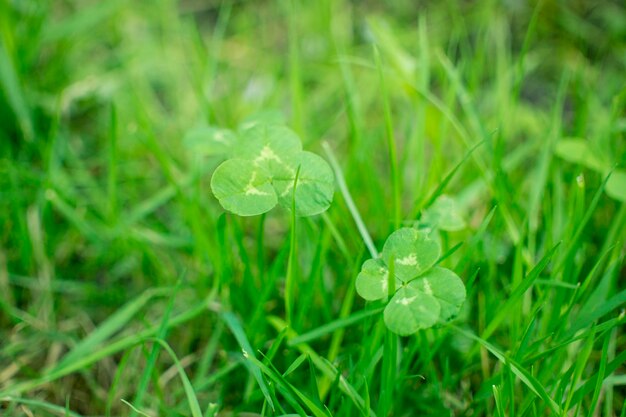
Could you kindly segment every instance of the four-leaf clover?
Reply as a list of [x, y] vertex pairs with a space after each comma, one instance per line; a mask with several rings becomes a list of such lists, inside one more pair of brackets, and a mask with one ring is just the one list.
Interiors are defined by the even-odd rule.
[[[389, 285], [392, 278], [396, 289], [384, 311], [384, 322], [391, 331], [403, 336], [412, 334], [421, 329], [428, 328], [436, 324], [450, 319], [457, 314], [466, 297], [465, 285], [453, 271], [435, 265], [441, 254], [440, 244], [425, 231], [412, 228], [401, 228], [390, 235], [384, 245], [381, 257], [365, 261], [356, 280], [356, 288], [359, 295], [370, 301], [385, 299], [389, 296]], [[392, 269], [394, 277], [388, 276]]]

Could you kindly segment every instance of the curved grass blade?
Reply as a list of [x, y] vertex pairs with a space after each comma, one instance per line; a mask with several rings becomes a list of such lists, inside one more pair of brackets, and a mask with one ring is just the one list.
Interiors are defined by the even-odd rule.
[[199, 404], [192, 385], [183, 368], [176, 354], [166, 341], [156, 338], [150, 338], [146, 340], [151, 340], [159, 344], [166, 350], [173, 360], [176, 368], [182, 381], [191, 412], [192, 417], [203, 417]]
[[527, 387], [547, 404], [555, 415], [561, 415], [562, 413], [561, 407], [552, 399], [543, 385], [529, 372], [525, 369], [516, 361], [508, 357], [496, 347], [482, 338], [475, 335], [453, 325], [449, 326], [460, 334], [479, 343], [495, 356], [499, 360], [504, 364], [510, 366], [511, 370]]
[[[137, 333], [112, 342], [98, 350], [85, 352], [84, 356], [78, 357], [73, 361], [63, 366], [58, 365], [48, 371], [42, 376], [38, 378], [13, 384], [0, 391], [0, 398], [8, 396], [18, 395], [22, 393], [36, 388], [79, 370], [87, 367], [109, 356], [123, 351], [136, 345], [157, 334], [160, 326], [154, 326]], [[189, 321], [207, 311], [208, 304], [208, 300], [203, 300], [186, 311], [172, 318], [167, 325], [168, 328], [172, 328]]]
[[[246, 357], [256, 359], [254, 350], [249, 342], [239, 321], [233, 313], [226, 312], [221, 315], [223, 319], [235, 337]], [[275, 410], [274, 403], [272, 399], [267, 385], [262, 375], [261, 370], [257, 364], [258, 361], [247, 360], [243, 363], [253, 376], [257, 382], [262, 392], [265, 399], [272, 409]]]
[[168, 288], [146, 290], [141, 295], [125, 305], [102, 323], [96, 330], [92, 332], [84, 339], [80, 342], [67, 354], [63, 358], [60, 363], [57, 364], [55, 368], [62, 368], [91, 352], [99, 345], [120, 330], [151, 300], [156, 297], [167, 295], [171, 290]]
[[363, 320], [368, 317], [378, 314], [383, 311], [383, 307], [370, 310], [365, 310], [359, 311], [343, 319], [336, 320], [321, 326], [308, 332], [291, 338], [287, 343], [290, 346], [296, 346], [302, 343], [307, 343], [313, 340], [315, 340], [335, 331], [335, 330], [348, 327]]

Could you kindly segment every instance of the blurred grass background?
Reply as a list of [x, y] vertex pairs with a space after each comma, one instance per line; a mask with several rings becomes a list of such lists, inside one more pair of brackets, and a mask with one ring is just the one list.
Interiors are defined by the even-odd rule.
[[[364, 1], [92, 1], [0, 0], [0, 413], [7, 415], [137, 415], [122, 399], [151, 416], [187, 415], [195, 400], [206, 416], [241, 412], [278, 415], [311, 410], [310, 401], [332, 415], [557, 415], [551, 399], [564, 415], [624, 416], [624, 335], [626, 207], [603, 193], [604, 175], [560, 159], [552, 150], [562, 137], [584, 138], [615, 167], [626, 163], [626, 8], [621, 1]], [[353, 280], [367, 253], [340, 192], [327, 215], [298, 220], [296, 334], [319, 330], [307, 345], [294, 342], [295, 333], [281, 331], [283, 287], [289, 248], [289, 217], [284, 210], [249, 219], [224, 214], [207, 186], [218, 159], [205, 157], [182, 139], [192, 127], [205, 124], [232, 128], [258, 112], [277, 111], [301, 136], [306, 148], [325, 156], [320, 145], [327, 140], [342, 165], [348, 187], [377, 245], [392, 231], [392, 191], [386, 147], [384, 102], [373, 46], [379, 50], [399, 155], [403, 217], [411, 222], [451, 170], [458, 168], [444, 190], [459, 200], [471, 225], [466, 231], [444, 235], [445, 250], [458, 247], [444, 262], [468, 284], [468, 301], [455, 326], [425, 331], [400, 342], [397, 380], [393, 386], [380, 387], [384, 325], [354, 293]], [[244, 364], [240, 331], [265, 365], [275, 367], [276, 377], [266, 394]], [[180, 369], [153, 338], [166, 339], [180, 360]], [[176, 373], [184, 368], [193, 390], [186, 389]]]

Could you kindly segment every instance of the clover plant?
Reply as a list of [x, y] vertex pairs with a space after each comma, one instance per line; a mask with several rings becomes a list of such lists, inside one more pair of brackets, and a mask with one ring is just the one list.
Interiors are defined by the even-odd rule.
[[[360, 296], [369, 301], [381, 300], [390, 298], [384, 310], [384, 322], [392, 332], [405, 336], [448, 320], [457, 315], [466, 297], [466, 291], [463, 282], [453, 271], [436, 265], [441, 255], [441, 247], [436, 229], [426, 228], [421, 229], [405, 227], [395, 231], [386, 240], [380, 257], [365, 261], [356, 280], [356, 289]], [[465, 225], [453, 201], [447, 197], [441, 198], [425, 212], [424, 220], [440, 227], [458, 230]]]
[[297, 216], [310, 216], [326, 211], [332, 201], [334, 190], [334, 177], [332, 171], [326, 162], [314, 153], [303, 151], [300, 139], [297, 134], [284, 125], [271, 121], [248, 120], [236, 133], [226, 129], [200, 128], [190, 131], [185, 140], [192, 144], [195, 149], [208, 155], [223, 155], [229, 158], [216, 168], [211, 179], [211, 189], [224, 209], [240, 216], [251, 216], [266, 213], [278, 204], [287, 209], [292, 209], [293, 193], [295, 187], [295, 211]]

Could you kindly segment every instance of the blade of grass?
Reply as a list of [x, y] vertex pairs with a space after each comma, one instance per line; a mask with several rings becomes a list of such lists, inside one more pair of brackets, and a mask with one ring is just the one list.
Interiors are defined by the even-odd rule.
[[[154, 344], [148, 358], [138, 386], [133, 403], [139, 408], [143, 406], [143, 399], [147, 391], [156, 363], [158, 357], [160, 352], [160, 344]], [[167, 325], [173, 306], [173, 304], [179, 289], [182, 281], [179, 281], [174, 290], [163, 315], [160, 327], [156, 336], [157, 339], [162, 340], [166, 340], [167, 334]], [[131, 412], [131, 416], [135, 415]]]
[[110, 116], [109, 139], [107, 187], [108, 205], [108, 210], [107, 210], [109, 218], [114, 225], [117, 221], [118, 206], [117, 185], [118, 179], [117, 168], [119, 163], [118, 156], [118, 119], [116, 107], [113, 103], [110, 107]]
[[117, 311], [107, 319], [69, 352], [64, 357], [55, 367], [60, 369], [67, 366], [71, 363], [91, 352], [108, 339], [127, 325], [130, 320], [154, 298], [168, 295], [172, 289], [166, 288], [159, 289], [149, 289], [133, 300], [128, 303]]
[[378, 252], [368, 231], [350, 194], [341, 169], [332, 149], [327, 142], [323, 142], [322, 146], [329, 160], [331, 166], [335, 174], [335, 178], [339, 188], [362, 238], [373, 259], [378, 257]]
[[[246, 357], [256, 359], [255, 352], [247, 338], [240, 322], [234, 314], [229, 312], [224, 312], [221, 316], [224, 321], [235, 337]], [[274, 411], [275, 409], [274, 403], [272, 400], [266, 383], [259, 367], [254, 365], [259, 361], [246, 360], [248, 361], [244, 361], [245, 366], [257, 382], [267, 402]]]
[[431, 194], [423, 205], [421, 204], [416, 204], [417, 209], [416, 212], [418, 212], [423, 207], [428, 207], [433, 204], [436, 199], [441, 195], [449, 183], [454, 177], [459, 170], [478, 148], [482, 146], [485, 142], [485, 140], [482, 140], [471, 147], [466, 153], [459, 163], [457, 163], [454, 167], [444, 178], [437, 187]]
[[[572, 398], [570, 406], [575, 406], [584, 399], [587, 395], [593, 391], [598, 383], [598, 379], [602, 380], [601, 379], [599, 373], [596, 373], [585, 382], [582, 386], [577, 389]], [[605, 378], [609, 376], [623, 365], [626, 361], [626, 351], [622, 351], [610, 362], [606, 366], [604, 374], [603, 374]]]
[[297, 234], [296, 209], [296, 193], [301, 166], [298, 166], [294, 180], [293, 191], [291, 205], [291, 217], [290, 249], [287, 266], [287, 272], [285, 286], [285, 293], [284, 297], [286, 317], [288, 325], [293, 325], [293, 301], [295, 297], [295, 274], [297, 250], [297, 242], [296, 238]]
[[399, 228], [402, 220], [402, 213], [400, 176], [397, 158], [396, 139], [395, 141], [394, 129], [386, 81], [379, 51], [375, 43], [373, 48], [376, 66], [378, 71], [382, 97], [388, 153], [390, 168], [390, 177], [392, 185], [392, 191], [394, 230]]
[[380, 313], [385, 308], [375, 308], [377, 309], [359, 311], [347, 317], [336, 320], [316, 328], [310, 331], [291, 338], [287, 341], [289, 346], [295, 346], [315, 340], [327, 335], [339, 329], [345, 328], [360, 322], [365, 319]]
[[[306, 417], [307, 415], [305, 411], [296, 400], [297, 397], [316, 417], [329, 417], [328, 413], [323, 410], [312, 400], [291, 384], [278, 372], [272, 367], [265, 364], [252, 356], [246, 355], [246, 359], [252, 363], [279, 387], [282, 395], [285, 396], [298, 412], [300, 416]], [[303, 355], [303, 362], [307, 355]]]
[[166, 341], [156, 338], [149, 338], [154, 342], [160, 344], [164, 350], [168, 353], [173, 360], [176, 368], [177, 369], [181, 380], [183, 384], [188, 403], [192, 417], [202, 417], [202, 412], [192, 385], [187, 375], [176, 354]]
[[506, 302], [501, 307], [498, 312], [485, 329], [481, 336], [484, 339], [488, 339], [495, 331], [504, 319], [511, 316], [511, 310], [521, 299], [524, 294], [534, 283], [549, 263], [560, 245], [559, 243], [545, 255], [511, 293]]
[[604, 339], [603, 345], [601, 353], [600, 362], [597, 374], [596, 383], [590, 405], [588, 409], [587, 417], [592, 417], [597, 407], [604, 380], [606, 375], [607, 362], [609, 357], [609, 347], [611, 338], [614, 331], [607, 332], [607, 333]]
[[82, 415], [78, 413], [69, 410], [65, 407], [60, 406], [44, 401], [40, 400], [36, 400], [24, 398], [14, 397], [8, 397], [4, 398], [0, 398], [0, 403], [3, 402], [18, 404], [23, 404], [38, 408], [50, 412], [54, 414], [63, 415], [73, 417], [82, 417]]
[[300, 63], [300, 53], [298, 27], [299, 7], [298, 0], [284, 0], [287, 4], [288, 35], [289, 47], [289, 52], [288, 56], [289, 62], [289, 83], [293, 116], [293, 124], [295, 129], [301, 136], [305, 135], [304, 103], [302, 89], [302, 73]]
[[[160, 326], [152, 326], [152, 327], [109, 343], [98, 350], [84, 352], [83, 357], [75, 357], [73, 361], [66, 364], [62, 367], [58, 365], [46, 372], [41, 377], [15, 383], [1, 390], [0, 391], [0, 397], [19, 395], [43, 385], [54, 381], [62, 377], [87, 367], [107, 357], [123, 351], [139, 344], [156, 334]], [[203, 301], [191, 307], [184, 312], [179, 314], [171, 319], [168, 324], [168, 328], [173, 328], [189, 321], [203, 313], [210, 307], [209, 300], [203, 300]]]
[[121, 359], [118, 363], [117, 368], [108, 392], [105, 408], [105, 416], [110, 417], [114, 401], [116, 397], [117, 390], [120, 385], [122, 381], [123, 374], [126, 369], [129, 359], [134, 350], [135, 349], [129, 349], [123, 354]]
[[0, 84], [5, 95], [16, 117], [24, 139], [29, 142], [33, 140], [35, 132], [32, 117], [14, 64], [5, 45], [4, 38], [0, 42]]
[[561, 407], [551, 398], [543, 385], [529, 372], [513, 359], [509, 358], [497, 348], [482, 338], [474, 335], [454, 325], [449, 326], [458, 333], [468, 338], [477, 342], [484, 347], [495, 356], [499, 360], [504, 364], [510, 366], [512, 371], [531, 391], [543, 400], [553, 413], [560, 415], [562, 412]]
[[568, 394], [563, 407], [563, 417], [567, 416], [567, 411], [569, 410], [575, 387], [581, 379], [585, 367], [586, 367], [589, 356], [592, 353], [595, 336], [595, 329], [592, 329], [587, 338], [582, 348], [576, 356], [573, 375], [570, 379], [570, 386]]
[[[318, 354], [308, 344], [301, 343], [296, 346], [300, 352], [306, 354], [310, 357], [314, 364], [323, 375], [332, 380], [337, 380], [338, 384], [338, 389], [345, 393], [354, 405], [363, 413], [365, 412], [365, 403], [363, 399], [356, 390], [334, 366]], [[288, 327], [287, 336], [288, 340], [297, 337], [297, 333], [287, 326], [283, 320], [277, 317], [273, 316], [268, 318], [269, 323], [279, 332]], [[368, 414], [363, 414], [370, 417], [376, 417], [376, 415], [371, 409]]]

